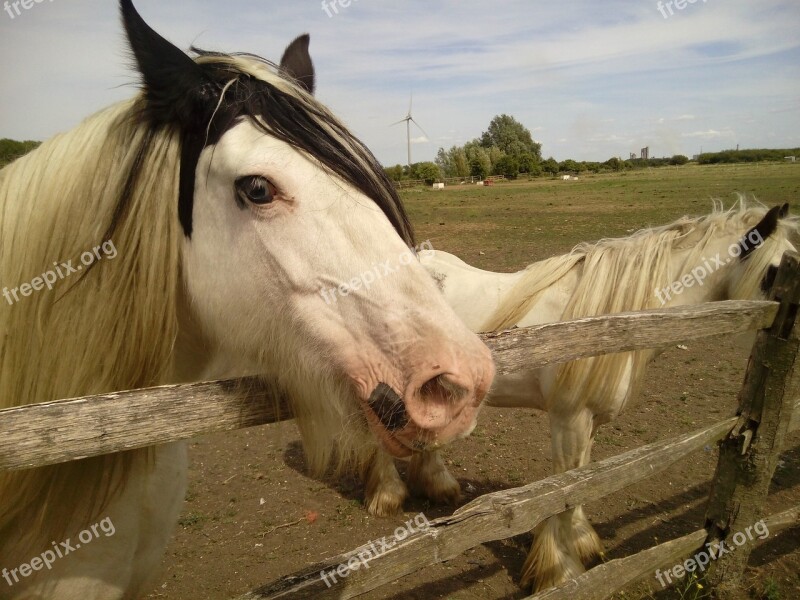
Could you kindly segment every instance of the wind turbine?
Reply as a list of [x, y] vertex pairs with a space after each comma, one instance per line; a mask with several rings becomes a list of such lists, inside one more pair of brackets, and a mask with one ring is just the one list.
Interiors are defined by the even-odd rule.
[[424, 135], [427, 139], [427, 134], [421, 126], [413, 119], [411, 111], [412, 110], [413, 94], [410, 95], [409, 108], [406, 117], [390, 125], [393, 126], [405, 122], [407, 127], [407, 147], [408, 167], [411, 168], [411, 148], [410, 127], [410, 123], [413, 122]]

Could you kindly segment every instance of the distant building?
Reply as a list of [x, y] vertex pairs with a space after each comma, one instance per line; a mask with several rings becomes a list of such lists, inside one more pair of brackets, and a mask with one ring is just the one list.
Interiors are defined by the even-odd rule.
[[632, 160], [636, 160], [637, 157], [635, 153], [631, 152], [629, 155], [629, 159]]
[[643, 160], [648, 160], [649, 158], [649, 147], [643, 147], [640, 152], [642, 161]]

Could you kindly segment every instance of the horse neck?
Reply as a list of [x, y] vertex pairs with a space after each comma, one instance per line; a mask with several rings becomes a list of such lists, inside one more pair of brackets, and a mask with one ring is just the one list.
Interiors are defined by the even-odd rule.
[[487, 316], [496, 312], [503, 299], [518, 283], [525, 271], [510, 273], [498, 273], [480, 270], [467, 264], [435, 259], [424, 264], [434, 277], [440, 280], [440, 286], [448, 303], [462, 321], [473, 331], [481, 331]]
[[498, 296], [498, 301], [491, 311], [485, 315], [482, 331], [493, 331], [505, 329], [515, 326], [525, 326], [559, 319], [566, 303], [573, 294], [579, 280], [579, 264], [583, 256], [579, 253], [570, 253], [534, 263], [524, 270], [514, 274], [515, 278]]

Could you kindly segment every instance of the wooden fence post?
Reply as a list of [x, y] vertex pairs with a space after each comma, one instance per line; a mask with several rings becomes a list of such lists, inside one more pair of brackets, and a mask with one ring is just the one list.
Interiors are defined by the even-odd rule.
[[[708, 568], [707, 579], [717, 598], [742, 598], [741, 583], [752, 547], [753, 528], [764, 515], [764, 506], [769, 487], [790, 422], [794, 404], [800, 393], [800, 367], [797, 354], [800, 346], [800, 323], [797, 313], [800, 302], [800, 257], [795, 253], [784, 255], [772, 292], [774, 299], [781, 303], [772, 328], [760, 330], [752, 350], [739, 400], [739, 420], [727, 438], [721, 442], [720, 453], [706, 514], [706, 527], [709, 532], [706, 548], [712, 558]], [[757, 533], [763, 535], [763, 524]]]

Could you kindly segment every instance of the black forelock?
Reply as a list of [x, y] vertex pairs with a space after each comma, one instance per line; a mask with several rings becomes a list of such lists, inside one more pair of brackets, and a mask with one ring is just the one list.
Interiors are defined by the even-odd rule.
[[[180, 183], [178, 206], [179, 218], [186, 237], [191, 237], [196, 165], [203, 149], [216, 144], [224, 134], [243, 118], [248, 118], [265, 133], [315, 157], [331, 172], [369, 197], [381, 208], [403, 240], [411, 246], [414, 242], [412, 228], [396, 190], [379, 163], [365, 145], [325, 111], [256, 77], [236, 71], [226, 56], [192, 48], [198, 55], [213, 58], [200, 64], [209, 79], [217, 84], [220, 94], [210, 112], [210, 121], [183, 131]], [[253, 55], [238, 55], [261, 61], [273, 68], [274, 64]], [[335, 136], [347, 141], [349, 148]], [[324, 123], [335, 135], [319, 124]], [[219, 61], [212, 60], [216, 56], [220, 57]]]

